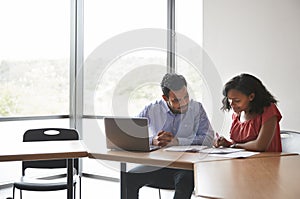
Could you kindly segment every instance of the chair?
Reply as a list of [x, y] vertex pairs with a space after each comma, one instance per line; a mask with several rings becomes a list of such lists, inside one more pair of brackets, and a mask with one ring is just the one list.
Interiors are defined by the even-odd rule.
[[299, 146], [300, 140], [300, 132], [285, 130], [281, 130], [280, 135], [281, 133], [282, 148], [282, 152], [295, 153], [296, 153], [300, 154], [300, 144]]
[[[173, 186], [157, 185], [146, 185], [146, 186], [151, 188], [158, 189], [159, 195], [159, 199], [161, 199], [161, 190], [173, 190], [171, 191], [175, 190], [175, 187]], [[194, 192], [193, 193], [194, 195]]]
[[161, 199], [161, 189], [166, 190], [175, 190], [175, 187], [174, 186], [168, 187], [169, 186], [156, 185], [158, 186], [154, 185], [145, 185], [148, 187], [158, 189], [159, 197], [159, 199]]
[[[50, 169], [49, 171], [53, 171], [53, 169], [58, 169], [67, 168], [67, 159], [60, 160], [50, 160], [28, 161], [22, 161], [22, 176], [20, 181], [14, 182], [13, 187], [13, 199], [15, 198], [15, 188], [20, 189], [20, 198], [22, 199], [22, 190], [33, 191], [48, 191], [67, 190], [67, 179], [66, 177], [67, 169], [65, 170], [64, 174], [41, 178], [34, 178], [26, 176], [26, 169], [30, 168], [41, 169], [45, 170]], [[78, 132], [74, 129], [50, 128], [44, 128], [40, 129], [31, 129], [26, 131], [23, 136], [23, 142], [46, 141], [71, 140], [78, 140], [79, 138]], [[74, 194], [75, 199], [76, 187], [76, 182], [79, 181], [79, 198], [81, 198], [81, 178], [78, 172], [78, 159], [74, 159], [74, 174], [73, 178]]]

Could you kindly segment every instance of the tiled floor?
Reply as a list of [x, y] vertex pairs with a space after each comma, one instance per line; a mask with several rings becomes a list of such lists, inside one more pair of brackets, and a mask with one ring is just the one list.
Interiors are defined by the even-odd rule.
[[[96, 199], [94, 198], [103, 199], [120, 199], [120, 188], [118, 182], [112, 182], [101, 180], [89, 178], [82, 178], [82, 199]], [[46, 193], [44, 192], [33, 192], [23, 191], [23, 199], [65, 199], [67, 194], [65, 190], [63, 191], [55, 191]], [[158, 190], [146, 187], [145, 187], [140, 190], [140, 199], [154, 199], [159, 198], [158, 194]], [[0, 189], [0, 199], [5, 199], [8, 197], [12, 197], [12, 188], [6, 188], [4, 189]], [[162, 199], [173, 199], [173, 192], [166, 190], [162, 190]], [[19, 192], [20, 191], [16, 190], [16, 199], [19, 199]], [[192, 199], [196, 198], [193, 195]], [[78, 197], [75, 198], [79, 199]]]

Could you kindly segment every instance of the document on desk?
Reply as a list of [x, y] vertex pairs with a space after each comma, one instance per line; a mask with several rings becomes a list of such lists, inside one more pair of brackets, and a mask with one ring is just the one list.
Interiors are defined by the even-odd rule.
[[231, 148], [224, 147], [220, 148], [207, 148], [200, 151], [201, 153], [216, 154], [225, 154], [234, 153], [242, 151], [246, 151], [244, 149], [236, 148]]
[[202, 153], [207, 153], [211, 156], [218, 157], [235, 158], [244, 158], [252, 156], [258, 154], [258, 152], [247, 151], [243, 149], [235, 148], [230, 148], [225, 147], [221, 148], [207, 148], [200, 151]]
[[259, 152], [246, 151], [245, 149], [234, 148], [230, 148], [224, 147], [222, 148], [207, 148], [200, 151], [202, 153], [208, 153], [210, 157], [211, 156], [217, 157], [234, 158], [244, 158], [252, 156], [258, 154]]
[[207, 146], [197, 145], [190, 145], [186, 146], [171, 146], [164, 149], [164, 151], [168, 151], [181, 152], [197, 152], [202, 151], [202, 150], [207, 148]]
[[244, 158], [249, 157], [254, 155], [259, 154], [259, 152], [245, 151], [240, 151], [238, 152], [231, 153], [225, 154], [210, 154], [210, 156], [218, 157], [233, 158]]

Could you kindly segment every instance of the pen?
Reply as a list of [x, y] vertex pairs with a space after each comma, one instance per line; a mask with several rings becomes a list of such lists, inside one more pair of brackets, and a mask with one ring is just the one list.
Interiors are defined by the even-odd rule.
[[217, 131], [215, 135], [216, 135], [216, 138], [214, 142], [213, 148], [217, 148], [218, 146], [219, 137], [220, 137], [218, 133]]
[[216, 131], [216, 136], [217, 140], [216, 141], [217, 147], [218, 147], [222, 146], [220, 145], [223, 140], [223, 136], [220, 136]]

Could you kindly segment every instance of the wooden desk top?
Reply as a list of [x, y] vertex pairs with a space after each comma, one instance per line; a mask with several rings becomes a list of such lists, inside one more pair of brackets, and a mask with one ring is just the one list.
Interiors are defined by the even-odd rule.
[[22, 142], [17, 145], [10, 145], [10, 147], [0, 148], [0, 162], [7, 161], [15, 161], [30, 160], [53, 159], [63, 159], [74, 158], [87, 157], [88, 153], [86, 149], [84, 144], [79, 140], [75, 141], [50, 141], [28, 142]]
[[149, 152], [137, 152], [121, 151], [114, 150], [98, 153], [89, 153], [89, 158], [122, 162], [131, 163], [143, 164], [155, 166], [169, 167], [176, 168], [193, 169], [193, 163], [198, 162], [201, 157], [198, 153], [188, 153], [172, 152], [168, 152], [160, 150]]
[[[99, 159], [104, 160], [108, 160], [121, 162], [143, 164], [147, 165], [158, 166], [176, 168], [194, 170], [194, 164], [199, 162], [218, 161], [231, 159], [229, 158], [208, 156], [208, 154], [202, 153], [180, 152], [168, 152], [161, 149], [156, 151], [148, 152], [140, 152], [118, 151], [116, 150], [100, 152], [89, 152], [89, 158]], [[251, 157], [252, 158], [280, 156], [283, 155], [289, 155], [282, 153], [261, 153]]]
[[211, 198], [250, 199], [251, 198], [270, 199], [299, 198], [300, 194], [299, 182], [300, 182], [300, 155], [294, 155], [292, 156], [283, 156], [264, 158], [257, 158], [235, 159], [228, 161], [224, 161], [204, 162], [195, 164], [195, 176], [196, 194], [200, 196], [205, 196]]

